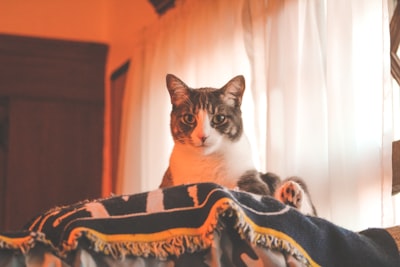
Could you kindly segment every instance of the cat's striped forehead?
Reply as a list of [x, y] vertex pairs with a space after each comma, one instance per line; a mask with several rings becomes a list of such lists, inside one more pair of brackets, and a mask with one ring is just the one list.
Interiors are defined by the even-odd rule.
[[196, 113], [200, 110], [205, 110], [211, 113], [215, 113], [216, 109], [223, 104], [221, 97], [221, 93], [219, 89], [209, 88], [201, 88], [197, 89], [190, 89], [187, 100], [183, 102], [180, 106], [184, 106], [184, 108], [188, 108], [191, 112]]
[[208, 87], [193, 89], [188, 86], [178, 78], [172, 74], [168, 74], [166, 78], [167, 86], [171, 98], [171, 102], [174, 107], [180, 106], [182, 103], [191, 104], [190, 101], [197, 103], [201, 105], [204, 105], [203, 109], [209, 104], [215, 104], [220, 102], [224, 102], [224, 104], [229, 105], [236, 108], [240, 108], [241, 103], [243, 94], [245, 87], [244, 77], [240, 75], [235, 77], [229, 81], [226, 85], [219, 89]]

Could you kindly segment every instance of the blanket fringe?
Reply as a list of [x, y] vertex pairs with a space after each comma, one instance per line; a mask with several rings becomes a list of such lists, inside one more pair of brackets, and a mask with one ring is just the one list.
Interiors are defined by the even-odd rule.
[[127, 256], [131, 255], [145, 257], [154, 257], [160, 260], [165, 260], [172, 255], [177, 256], [177, 257], [187, 252], [191, 253], [205, 249], [211, 246], [211, 239], [206, 239], [202, 236], [198, 235], [194, 236], [178, 236], [164, 240], [149, 242], [132, 242], [128, 241], [120, 242], [113, 242], [111, 243], [103, 240], [89, 231], [83, 233], [86, 238], [91, 241], [93, 251], [102, 253], [111, 256], [115, 259], [122, 260]]
[[242, 239], [246, 240], [252, 244], [258, 246], [264, 247], [268, 249], [277, 250], [284, 253], [292, 256], [301, 262], [306, 266], [312, 266], [308, 259], [293, 245], [290, 241], [279, 238], [273, 235], [268, 234], [255, 231], [247, 221], [242, 211], [240, 206], [233, 201], [230, 202], [231, 210], [224, 213], [222, 216], [235, 217], [236, 221], [234, 227], [238, 232]]
[[[172, 256], [178, 257], [185, 253], [192, 253], [207, 249], [211, 247], [214, 239], [214, 235], [224, 228], [224, 218], [228, 217], [233, 219], [235, 229], [242, 239], [255, 246], [260, 246], [265, 248], [279, 251], [292, 256], [307, 266], [311, 266], [309, 260], [289, 241], [266, 232], [258, 232], [252, 226], [241, 207], [234, 200], [227, 198], [223, 198], [214, 205], [210, 211], [208, 217], [200, 228], [190, 231], [186, 234], [178, 234], [172, 235], [169, 233], [158, 240], [152, 241], [131, 241], [128, 234], [125, 240], [117, 241], [108, 241], [106, 236], [93, 230], [85, 228], [74, 230], [68, 241], [62, 244], [60, 248], [56, 248], [46, 237], [44, 233], [36, 232], [32, 232], [29, 238], [22, 239], [17, 245], [19, 250], [24, 253], [28, 252], [37, 242], [50, 246], [52, 250], [62, 257], [66, 257], [68, 253], [76, 249], [80, 243], [81, 238], [85, 237], [89, 242], [90, 246], [93, 251], [108, 255], [118, 260], [122, 260], [127, 256], [150, 257], [154, 257], [160, 260], [166, 260]], [[13, 249], [17, 249], [15, 242], [10, 242], [0, 239], [0, 247]]]
[[16, 238], [11, 237], [9, 238], [0, 235], [0, 248], [5, 249], [15, 250], [19, 251], [24, 254], [28, 253], [30, 249], [34, 247], [35, 243], [35, 239], [32, 237], [32, 233], [30, 233], [30, 234], [24, 237]]
[[[86, 237], [91, 243], [93, 250], [111, 256], [115, 259], [122, 260], [129, 255], [145, 257], [154, 257], [160, 260], [166, 260], [169, 256], [174, 256], [178, 257], [185, 253], [192, 253], [209, 248], [212, 244], [215, 231], [219, 229], [220, 225], [220, 215], [227, 211], [231, 206], [230, 200], [224, 199], [217, 204], [211, 210], [207, 219], [201, 228], [202, 230], [197, 234], [179, 235], [155, 241], [128, 241], [110, 242], [103, 239], [93, 231], [87, 230], [82, 231], [81, 235]], [[74, 245], [68, 246], [67, 244], [64, 249], [69, 250], [76, 246]]]
[[294, 246], [288, 241], [269, 234], [255, 231], [246, 219], [244, 213], [239, 205], [230, 199], [224, 199], [216, 204], [210, 212], [209, 216], [202, 227], [203, 231], [198, 234], [177, 235], [172, 237], [155, 241], [115, 241], [111, 242], [103, 239], [100, 235], [90, 230], [82, 230], [79, 234], [75, 235], [71, 244], [64, 246], [64, 253], [76, 248], [78, 241], [81, 237], [86, 237], [91, 244], [93, 250], [113, 257], [115, 259], [122, 260], [127, 256], [154, 257], [160, 260], [166, 260], [169, 256], [174, 256], [178, 257], [185, 253], [192, 253], [206, 249], [212, 246], [214, 232], [220, 231], [224, 224], [222, 222], [224, 217], [229, 217], [234, 219], [234, 229], [238, 232], [242, 239], [247, 241], [253, 245], [279, 251], [294, 257], [306, 266], [312, 266], [307, 258]]

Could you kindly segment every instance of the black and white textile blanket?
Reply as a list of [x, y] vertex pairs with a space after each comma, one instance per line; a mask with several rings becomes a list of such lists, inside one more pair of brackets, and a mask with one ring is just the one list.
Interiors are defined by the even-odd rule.
[[[139, 194], [115, 196], [107, 198], [81, 202], [51, 209], [33, 219], [20, 232], [0, 233], [0, 266], [24, 266], [16, 263], [36, 259], [34, 254], [40, 253], [39, 258], [45, 261], [44, 255], [50, 255], [62, 262], [62, 266], [116, 266], [129, 261], [131, 266], [223, 266], [290, 266], [371, 266], [400, 266], [398, 249], [392, 236], [384, 229], [369, 229], [360, 233], [349, 231], [320, 218], [307, 216], [288, 206], [284, 205], [272, 198], [253, 195], [245, 192], [230, 190], [212, 183], [200, 183], [155, 190]], [[91, 258], [91, 264], [76, 263], [83, 254]]]

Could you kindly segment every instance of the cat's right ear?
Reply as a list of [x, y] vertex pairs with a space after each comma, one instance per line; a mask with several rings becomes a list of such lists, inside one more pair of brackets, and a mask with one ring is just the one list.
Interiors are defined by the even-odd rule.
[[167, 88], [169, 92], [171, 100], [171, 104], [175, 106], [177, 106], [186, 101], [189, 97], [189, 88], [187, 85], [174, 75], [170, 74], [167, 74], [166, 78], [166, 82]]

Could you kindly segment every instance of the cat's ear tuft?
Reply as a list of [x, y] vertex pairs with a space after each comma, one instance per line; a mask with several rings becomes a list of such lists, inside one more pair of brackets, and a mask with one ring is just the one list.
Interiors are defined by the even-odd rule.
[[166, 82], [167, 88], [169, 92], [171, 100], [171, 104], [175, 106], [177, 106], [184, 102], [188, 99], [189, 95], [189, 87], [183, 82], [173, 74], [167, 74], [166, 78]]
[[225, 86], [221, 88], [223, 90], [223, 94], [222, 97], [223, 101], [229, 105], [234, 106], [240, 106], [242, 101], [242, 97], [245, 89], [245, 81], [244, 76], [240, 75], [238, 75], [230, 80]]

